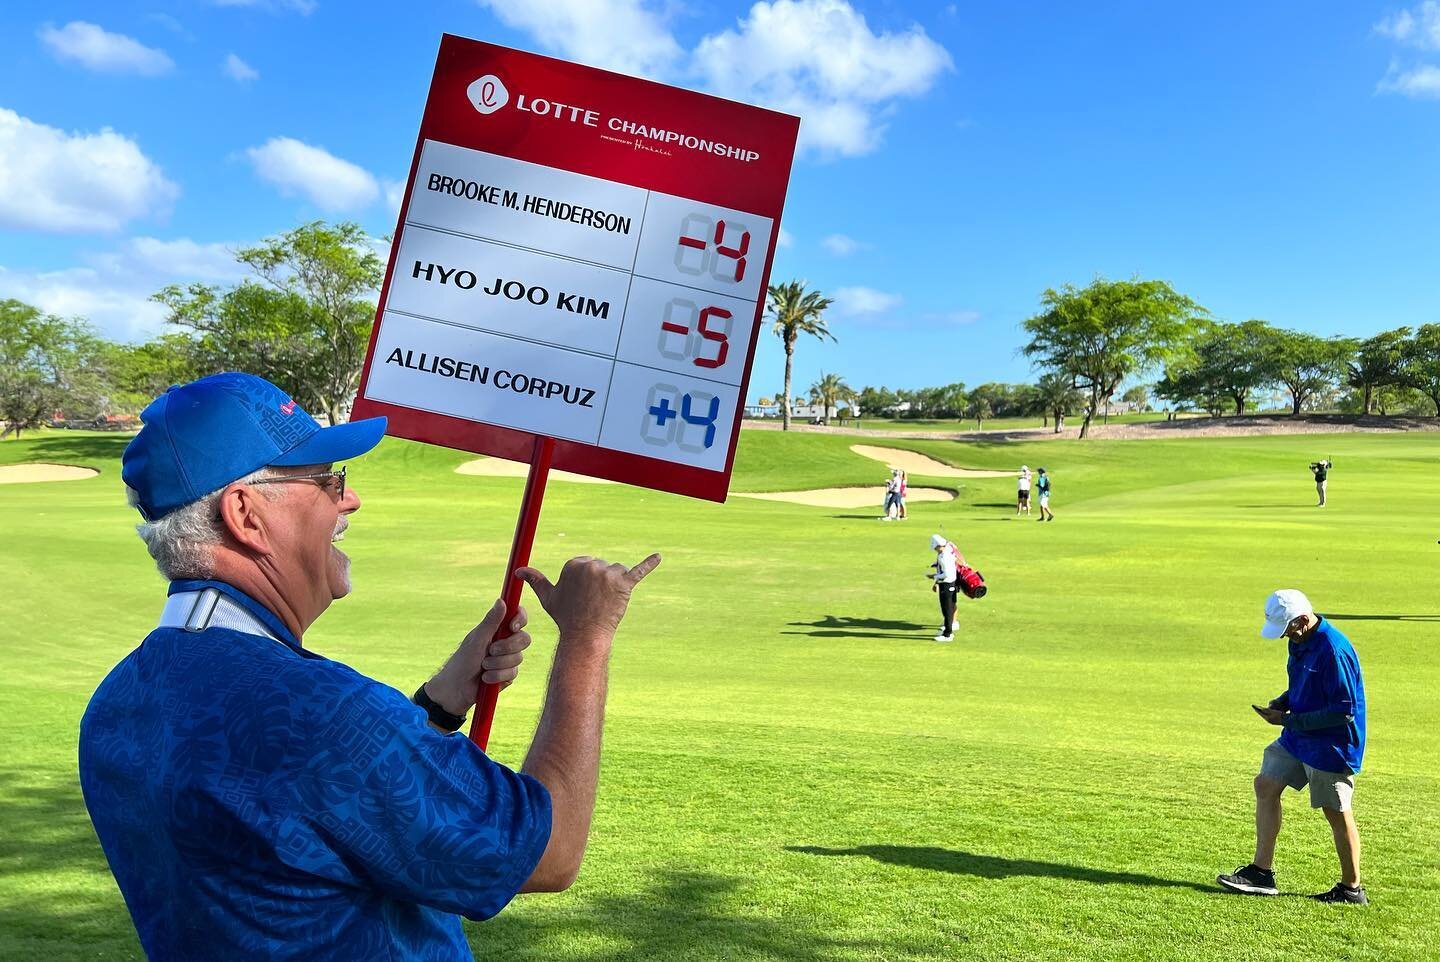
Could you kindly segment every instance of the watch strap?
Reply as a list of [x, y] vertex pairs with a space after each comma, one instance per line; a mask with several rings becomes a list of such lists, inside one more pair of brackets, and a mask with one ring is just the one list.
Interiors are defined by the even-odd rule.
[[466, 720], [466, 715], [456, 715], [449, 712], [430, 697], [422, 684], [416, 691], [412, 698], [413, 703], [425, 710], [431, 723], [448, 732], [457, 732]]

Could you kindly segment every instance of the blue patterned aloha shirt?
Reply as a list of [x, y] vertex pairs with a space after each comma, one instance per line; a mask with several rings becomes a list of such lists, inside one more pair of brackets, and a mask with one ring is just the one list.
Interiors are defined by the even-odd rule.
[[550, 795], [539, 781], [493, 762], [462, 735], [442, 736], [404, 694], [303, 648], [274, 614], [228, 584], [192, 581], [172, 583], [171, 593], [215, 587], [253, 614], [277, 639], [215, 626], [198, 632], [159, 627], [111, 671], [94, 694], [81, 723], [78, 760], [86, 806], [145, 949], [151, 960], [471, 960], [459, 916], [480, 920], [500, 912], [529, 877], [547, 846], [551, 823]]

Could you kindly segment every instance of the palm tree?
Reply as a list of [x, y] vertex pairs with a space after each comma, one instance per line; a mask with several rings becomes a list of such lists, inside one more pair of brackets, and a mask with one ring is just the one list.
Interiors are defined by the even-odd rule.
[[770, 286], [767, 293], [767, 309], [773, 321], [772, 331], [783, 340], [786, 358], [783, 396], [783, 430], [789, 430], [791, 414], [791, 395], [793, 355], [796, 340], [802, 332], [823, 339], [828, 336], [832, 341], [837, 339], [828, 331], [822, 314], [832, 304], [832, 299], [824, 297], [817, 291], [806, 291], [802, 281], [792, 281]]
[[1036, 403], [1042, 413], [1053, 414], [1055, 421], [1054, 432], [1058, 433], [1062, 430], [1064, 417], [1078, 406], [1083, 400], [1083, 395], [1074, 387], [1072, 377], [1057, 372], [1044, 374], [1036, 384]]
[[821, 379], [810, 386], [809, 391], [812, 404], [821, 404], [823, 412], [822, 417], [824, 423], [828, 425], [829, 413], [832, 407], [838, 407], [838, 402], [843, 398], [848, 397], [853, 393], [850, 388], [838, 374], [826, 374], [822, 371]]

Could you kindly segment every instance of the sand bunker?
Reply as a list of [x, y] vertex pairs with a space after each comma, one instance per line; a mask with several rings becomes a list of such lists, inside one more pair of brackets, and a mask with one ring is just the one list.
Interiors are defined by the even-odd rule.
[[98, 476], [99, 472], [90, 468], [66, 465], [43, 463], [28, 463], [0, 466], [0, 484], [15, 483], [29, 483], [80, 480]]
[[882, 462], [892, 468], [898, 468], [907, 472], [936, 477], [1011, 477], [1017, 475], [1019, 471], [1000, 471], [957, 468], [915, 452], [886, 447], [863, 445], [852, 445], [850, 449], [857, 454]]
[[[873, 508], [878, 518], [885, 495], [884, 486], [852, 487], [783, 492], [757, 493], [731, 492], [735, 496], [824, 507], [843, 508]], [[946, 489], [911, 487], [907, 491], [907, 503], [949, 501], [955, 498], [955, 493]]]
[[[527, 478], [530, 465], [496, 458], [482, 458], [464, 463], [455, 469], [456, 473], [479, 476]], [[610, 484], [615, 483], [607, 480], [563, 471], [552, 470], [548, 475], [549, 479], [594, 484]]]

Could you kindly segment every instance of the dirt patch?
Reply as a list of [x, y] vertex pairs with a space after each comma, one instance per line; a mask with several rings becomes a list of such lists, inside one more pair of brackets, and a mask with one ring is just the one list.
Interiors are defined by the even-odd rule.
[[1012, 477], [1019, 471], [1003, 471], [957, 468], [916, 452], [902, 450], [893, 448], [864, 445], [852, 445], [850, 449], [861, 456], [880, 461], [890, 467], [902, 469], [906, 472], [936, 477], [964, 477], [968, 478], [987, 477]]
[[[455, 469], [456, 473], [467, 475], [492, 477], [527, 478], [530, 465], [496, 458], [481, 458], [464, 463]], [[563, 471], [550, 471], [548, 479], [591, 484], [614, 484], [609, 480]]]
[[98, 476], [99, 472], [93, 468], [45, 463], [26, 463], [0, 466], [0, 484], [17, 483], [32, 483], [81, 480]]
[[[869, 487], [851, 487], [782, 492], [758, 493], [731, 492], [736, 496], [757, 499], [794, 503], [812, 506], [839, 508], [874, 508], [878, 518], [885, 495], [884, 486]], [[956, 493], [947, 489], [912, 487], [908, 487], [907, 502], [937, 502], [954, 500]]]

